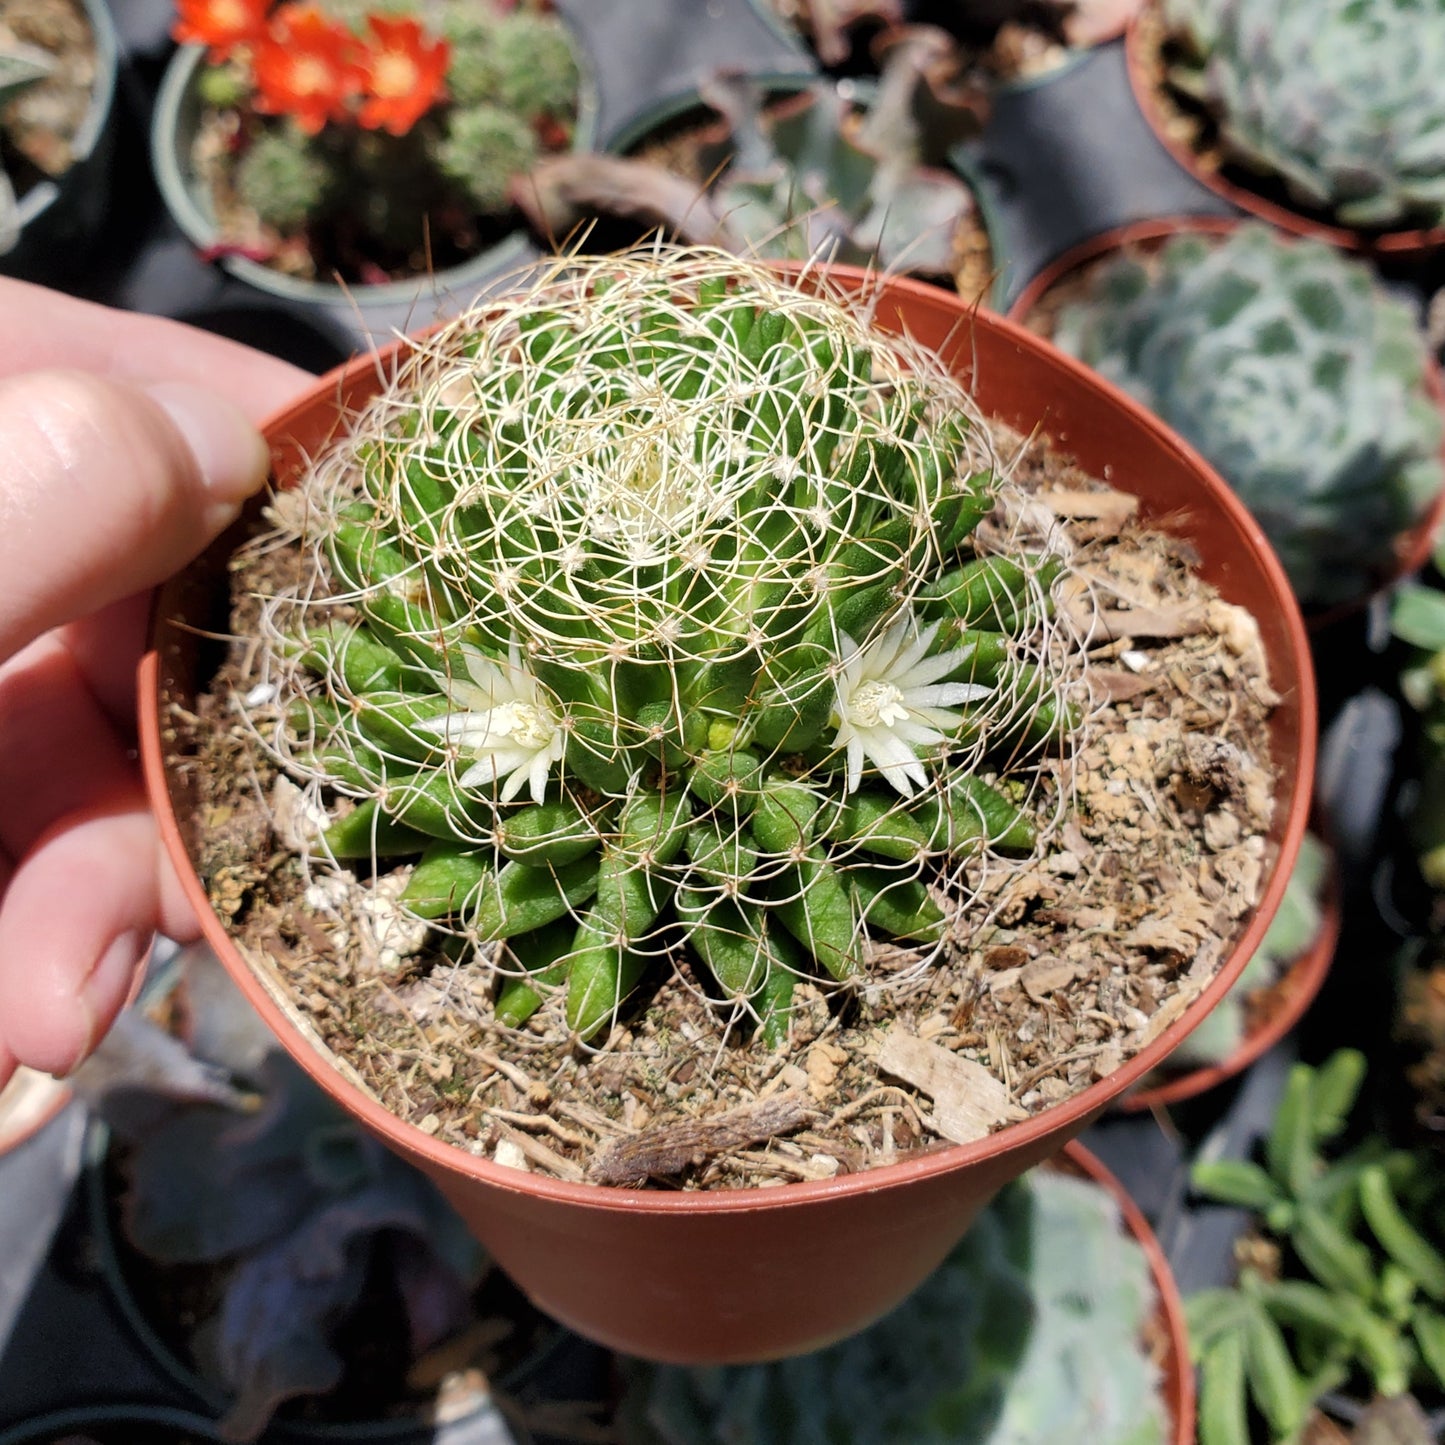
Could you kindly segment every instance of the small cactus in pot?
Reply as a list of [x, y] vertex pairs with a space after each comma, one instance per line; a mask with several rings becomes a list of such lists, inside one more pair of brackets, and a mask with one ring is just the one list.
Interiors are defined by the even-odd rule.
[[987, 549], [969, 540], [1002, 491], [1001, 467], [963, 392], [925, 352], [875, 331], [836, 298], [797, 291], [765, 267], [712, 251], [647, 251], [557, 264], [524, 291], [421, 341], [386, 393], [312, 470], [290, 506], [318, 579], [264, 609], [261, 695], [279, 704], [271, 739], [290, 771], [332, 807], [312, 855], [395, 878], [402, 908], [498, 979], [497, 1017], [519, 1026], [546, 1002], [573, 1037], [603, 1040], [623, 1003], [662, 964], [676, 966], [770, 1048], [785, 1042], [798, 978], [841, 989], [883, 988], [878, 954], [891, 948], [888, 976], [915, 975], [943, 950], [970, 897], [969, 871], [995, 850], [1031, 851], [1055, 804], [1028, 795], [1026, 759], [1066, 741], [1078, 720], [1072, 656], [1051, 620], [1049, 587], [1061, 564], [1047, 549]]
[[[32, 85], [52, 74], [55, 67], [54, 57], [37, 47], [0, 36], [0, 121], [7, 106]], [[20, 228], [19, 203], [15, 185], [7, 172], [0, 155], [0, 256], [11, 250], [19, 240]]]

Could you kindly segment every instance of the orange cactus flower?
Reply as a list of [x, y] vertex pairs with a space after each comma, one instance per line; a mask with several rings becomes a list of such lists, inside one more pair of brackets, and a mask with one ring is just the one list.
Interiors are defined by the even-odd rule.
[[361, 126], [372, 129], [382, 128], [397, 136], [406, 134], [427, 110], [445, 96], [445, 76], [451, 59], [447, 41], [428, 36], [416, 19], [375, 14], [366, 17], [372, 41], [364, 50], [359, 61], [364, 87], [364, 96], [358, 116]]
[[329, 120], [345, 120], [348, 115], [348, 102], [361, 86], [355, 59], [356, 39], [343, 27], [329, 20], [314, 3], [287, 3], [276, 11], [265, 36], [257, 45], [253, 62], [257, 109], [268, 113], [289, 115], [304, 133], [316, 135]]
[[269, 0], [177, 0], [177, 17], [171, 31], [172, 39], [184, 44], [203, 44], [209, 46], [209, 58], [214, 62], [225, 61], [238, 46], [259, 41], [265, 33]]

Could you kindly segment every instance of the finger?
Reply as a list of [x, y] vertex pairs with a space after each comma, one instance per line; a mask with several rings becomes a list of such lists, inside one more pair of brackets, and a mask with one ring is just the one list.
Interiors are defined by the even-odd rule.
[[9, 1051], [4, 1043], [3, 1038], [0, 1038], [0, 1090], [4, 1089], [14, 1075], [18, 1067], [18, 1063], [14, 1056]]
[[9, 1054], [22, 1063], [52, 1074], [68, 1074], [93, 1048], [126, 1001], [158, 922], [169, 932], [174, 923], [162, 915], [157, 839], [153, 821], [142, 806], [80, 813], [60, 822], [18, 866], [0, 910], [0, 1038]]
[[49, 634], [61, 642], [74, 659], [78, 672], [121, 738], [129, 741], [134, 735], [136, 702], [136, 663], [146, 646], [150, 630], [153, 593], [136, 594]]
[[6, 343], [0, 350], [0, 376], [53, 368], [78, 368], [145, 385], [161, 381], [201, 379], [231, 399], [253, 421], [261, 421], [286, 404], [312, 381], [310, 374], [275, 358], [242, 345], [169, 320], [119, 311], [72, 298], [35, 285], [0, 278], [0, 332]]
[[133, 758], [83, 679], [75, 660], [54, 636], [40, 639], [0, 670], [0, 799], [0, 843], [12, 858], [21, 858], [58, 818], [96, 801], [136, 799], [138, 786]]
[[265, 443], [233, 403], [186, 383], [160, 383], [148, 391], [81, 372], [35, 372], [0, 380], [0, 575], [7, 581], [0, 598], [0, 658], [50, 628], [155, 585], [183, 565], [236, 516], [241, 502], [264, 483], [269, 460]]

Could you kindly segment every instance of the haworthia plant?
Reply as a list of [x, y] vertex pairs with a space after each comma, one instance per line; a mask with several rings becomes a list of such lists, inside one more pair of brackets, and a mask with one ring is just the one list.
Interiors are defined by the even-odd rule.
[[1445, 68], [1445, 0], [1161, 0], [1164, 21], [1181, 43], [1185, 56], [1170, 72], [1171, 82], [1203, 103], [1216, 119], [1226, 155], [1281, 182], [1301, 206], [1328, 212], [1345, 227], [1392, 229], [1445, 224], [1445, 95], [1438, 81]]
[[624, 256], [556, 264], [529, 290], [434, 335], [306, 482], [307, 533], [329, 594], [275, 610], [275, 650], [300, 662], [286, 677], [289, 765], [351, 798], [321, 843], [334, 859], [413, 860], [402, 902], [506, 974], [497, 1016], [515, 1026], [563, 987], [567, 1028], [584, 1040], [599, 1034], [654, 963], [686, 959], [709, 994], [756, 1018], [770, 1047], [786, 1038], [794, 980], [805, 973], [836, 987], [868, 982], [871, 936], [936, 955], [961, 907], [965, 865], [988, 848], [1031, 850], [1038, 822], [1010, 769], [1067, 737], [1075, 717], [1064, 676], [1047, 659], [1048, 585], [1060, 562], [1034, 553], [975, 555], [968, 538], [993, 503], [998, 479], [986, 433], [940, 362], [879, 331], [841, 297], [804, 295], [763, 267], [716, 252], [650, 249]]
[[1131, 393], [1201, 450], [1255, 515], [1275, 547], [1302, 602], [1325, 605], [1358, 598], [1390, 567], [1396, 537], [1412, 525], [1444, 485], [1441, 411], [1426, 389], [1427, 354], [1417, 317], [1409, 305], [1383, 289], [1367, 266], [1315, 241], [1290, 242], [1264, 226], [1244, 225], [1225, 239], [1185, 234], [1171, 239], [1152, 258], [1123, 253], [1095, 273], [1086, 296], [1062, 309], [1054, 336], [1058, 344]]
[[626, 1445], [1052, 1445], [1069, 1439], [1094, 1445], [1148, 1445], [1168, 1438], [1156, 1370], [1144, 1339], [1156, 1298], [1143, 1249], [1123, 1231], [1114, 1201], [1094, 1183], [1039, 1170], [1000, 1195], [940, 1269], [893, 1313], [860, 1334], [818, 1353], [766, 1365], [703, 1369], [632, 1365], [621, 1416]]
[[1315, 941], [1322, 923], [1322, 896], [1330, 865], [1329, 851], [1315, 835], [1306, 834], [1279, 909], [1263, 940], [1232, 988], [1191, 1035], [1169, 1056], [1168, 1065], [1171, 1072], [1188, 1067], [1221, 1063], [1238, 1049], [1248, 1034], [1251, 996], [1276, 984]]
[[1205, 1159], [1192, 1171], [1196, 1190], [1212, 1199], [1257, 1211], [1260, 1230], [1276, 1247], [1280, 1268], [1246, 1265], [1235, 1288], [1204, 1291], [1188, 1300], [1191, 1346], [1201, 1364], [1200, 1445], [1246, 1445], [1264, 1437], [1278, 1445], [1297, 1440], [1311, 1407], [1327, 1392], [1344, 1387], [1359, 1397], [1400, 1395], [1415, 1386], [1436, 1394], [1445, 1387], [1445, 1239], [1439, 1228], [1441, 1199], [1438, 1170], [1427, 1152], [1392, 1149], [1378, 1135], [1334, 1158], [1325, 1151], [1346, 1130], [1364, 1076], [1366, 1060], [1354, 1050], [1340, 1050], [1319, 1067], [1295, 1065], [1264, 1146], [1262, 1162]]

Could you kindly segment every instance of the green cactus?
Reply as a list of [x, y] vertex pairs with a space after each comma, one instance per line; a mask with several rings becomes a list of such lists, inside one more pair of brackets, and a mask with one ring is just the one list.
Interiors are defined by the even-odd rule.
[[1055, 341], [1132, 394], [1200, 449], [1249, 507], [1275, 547], [1302, 602], [1323, 606], [1360, 597], [1390, 568], [1396, 536], [1416, 522], [1445, 483], [1440, 457], [1441, 415], [1426, 389], [1427, 353], [1410, 305], [1383, 291], [1367, 266], [1314, 241], [1289, 242], [1262, 225], [1244, 225], [1226, 239], [1175, 236], [1152, 258], [1123, 255], [1101, 268], [1085, 298], [1061, 310]]
[[577, 63], [565, 28], [555, 17], [518, 11], [505, 15], [497, 26], [493, 43], [495, 60], [500, 75], [497, 102], [520, 116], [564, 115], [575, 108], [579, 79]]
[[1162, 0], [1163, 18], [1186, 54], [1170, 81], [1213, 113], [1228, 157], [1282, 182], [1300, 205], [1328, 212], [1346, 227], [1397, 229], [1445, 224], [1445, 93], [1439, 81], [1445, 70], [1445, 0]]
[[[324, 840], [336, 857], [421, 855], [402, 902], [470, 941], [515, 940], [500, 959], [533, 994], [505, 1016], [519, 1023], [565, 973], [567, 1028], [585, 1040], [603, 1030], [652, 962], [684, 950], [707, 988], [757, 1016], [768, 1044], [785, 1037], [790, 980], [799, 969], [850, 987], [868, 974], [867, 934], [916, 940], [921, 959], [941, 948], [967, 860], [984, 847], [1030, 848], [1034, 819], [983, 776], [1064, 740], [1075, 721], [1066, 679], [1047, 663], [1047, 584], [1058, 563], [1026, 555], [985, 558], [961, 580], [948, 581], [996, 490], [991, 450], [966, 396], [932, 355], [872, 329], [842, 297], [811, 297], [726, 253], [646, 248], [630, 255], [559, 263], [505, 303], [465, 318], [430, 340], [339, 452], [307, 481], [318, 532], [307, 539], [356, 622], [277, 620], [277, 644], [300, 662], [289, 707], [291, 766], [359, 800]], [[538, 931], [566, 918], [572, 946], [530, 964]]]
[[506, 210], [511, 179], [528, 171], [538, 155], [539, 146], [535, 130], [516, 114], [489, 103], [454, 109], [433, 151], [438, 170], [453, 182], [480, 212], [488, 214]]
[[1305, 835], [1281, 905], [1263, 940], [1236, 982], [1215, 1008], [1169, 1057], [1167, 1066], [1172, 1074], [1182, 1068], [1218, 1064], [1230, 1057], [1245, 1040], [1249, 1018], [1249, 997], [1276, 984], [1311, 945], [1320, 931], [1322, 920], [1321, 896], [1330, 866], [1330, 855], [1324, 844], [1312, 834]]
[[293, 126], [282, 126], [259, 133], [235, 169], [235, 184], [240, 199], [254, 210], [261, 221], [283, 234], [299, 231], [323, 215], [335, 193], [339, 179], [319, 148]]
[[1155, 1301], [1146, 1256], [1121, 1227], [1117, 1205], [1098, 1185], [1041, 1169], [1005, 1189], [946, 1261], [905, 1303], [869, 1329], [824, 1351], [771, 1364], [708, 1369], [631, 1365], [620, 1417], [627, 1445], [910, 1445], [1050, 1445], [1063, 1440], [1088, 1440], [1091, 1445], [1142, 1445], [1167, 1438], [1155, 1367], [1149, 1359], [1144, 1334]]

